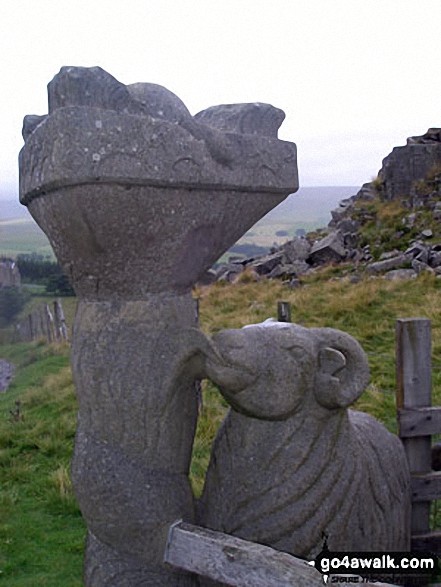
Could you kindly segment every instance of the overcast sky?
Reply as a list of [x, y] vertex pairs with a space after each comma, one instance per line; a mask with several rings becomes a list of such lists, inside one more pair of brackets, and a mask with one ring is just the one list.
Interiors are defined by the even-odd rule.
[[297, 143], [300, 186], [339, 185], [360, 185], [376, 176], [382, 160], [394, 146], [405, 144], [407, 136], [423, 134], [430, 126], [441, 126], [441, 0], [2, 0], [0, 18], [0, 100], [2, 116], [0, 139], [0, 196], [16, 194], [18, 180], [17, 155], [23, 143], [21, 136], [22, 119], [25, 114], [43, 114], [47, 112], [46, 85], [63, 65], [101, 66], [123, 83], [152, 82], [164, 85], [179, 96], [193, 113], [215, 104], [258, 101], [270, 103], [285, 110], [286, 116], [278, 137]]

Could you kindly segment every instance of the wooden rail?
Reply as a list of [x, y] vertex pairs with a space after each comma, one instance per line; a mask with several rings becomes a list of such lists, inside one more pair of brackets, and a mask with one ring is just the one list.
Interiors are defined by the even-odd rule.
[[[173, 566], [234, 587], [323, 587], [324, 583], [322, 574], [304, 560], [259, 544], [243, 540], [236, 537], [178, 521], [170, 527], [164, 558], [165, 562]], [[355, 584], [359, 578], [354, 575], [344, 575], [353, 578]], [[375, 587], [390, 585], [376, 582]], [[367, 586], [374, 584], [362, 582]]]

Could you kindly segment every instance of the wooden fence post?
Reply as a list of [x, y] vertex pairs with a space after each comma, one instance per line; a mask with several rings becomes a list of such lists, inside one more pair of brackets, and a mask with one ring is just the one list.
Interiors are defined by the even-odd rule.
[[68, 329], [67, 329], [65, 317], [61, 301], [59, 298], [56, 302], [57, 306], [58, 320], [59, 318], [60, 328], [61, 338], [65, 340], [66, 341], [68, 341], [69, 337], [68, 336]]
[[[423, 318], [399, 319], [396, 324], [396, 367], [397, 389], [397, 409], [431, 407], [431, 327], [430, 320]], [[415, 473], [422, 474], [431, 472], [431, 435], [405, 438], [402, 439], [409, 464], [411, 474]], [[411, 534], [423, 534], [428, 532], [430, 528], [430, 501], [419, 501], [412, 504]]]
[[53, 340], [53, 329], [52, 331], [53, 318], [48, 305], [45, 305], [46, 324], [47, 328], [47, 339], [50, 344]]
[[33, 325], [32, 314], [29, 314], [28, 317], [28, 322], [29, 336], [31, 342], [34, 338], [34, 330]]
[[281, 322], [291, 322], [291, 306], [289, 302], [280, 301], [279, 303], [278, 301], [278, 321]]
[[38, 311], [39, 319], [40, 324], [41, 336], [47, 337], [45, 326], [45, 322], [43, 314], [43, 310], [42, 307], [39, 307]]
[[58, 342], [61, 338], [61, 331], [59, 315], [58, 306], [57, 300], [54, 300], [53, 304], [54, 312], [55, 333], [55, 337]]

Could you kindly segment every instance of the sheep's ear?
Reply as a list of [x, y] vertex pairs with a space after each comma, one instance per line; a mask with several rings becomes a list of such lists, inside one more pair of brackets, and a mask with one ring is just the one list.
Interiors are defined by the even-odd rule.
[[318, 356], [318, 366], [314, 389], [316, 399], [321, 405], [332, 409], [348, 407], [360, 397], [368, 383], [369, 375], [369, 368], [366, 356], [363, 350], [356, 340], [346, 333], [328, 328], [314, 329], [319, 341]]
[[346, 367], [346, 360], [344, 355], [339, 351], [335, 349], [329, 347], [325, 347], [319, 351], [318, 362], [319, 372], [331, 376], [336, 376], [342, 369]]

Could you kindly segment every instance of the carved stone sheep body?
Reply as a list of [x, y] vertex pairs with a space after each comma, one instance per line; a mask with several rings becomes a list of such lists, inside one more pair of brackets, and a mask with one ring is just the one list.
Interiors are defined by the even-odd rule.
[[303, 557], [312, 558], [321, 550], [325, 533], [330, 551], [393, 551], [408, 550], [410, 546], [410, 478], [405, 454], [399, 439], [369, 415], [347, 409], [363, 392], [368, 382], [369, 372], [366, 356], [359, 344], [346, 333], [328, 328], [307, 329], [296, 325], [268, 321], [238, 330], [224, 330], [212, 338], [220, 358], [207, 363], [208, 377], [217, 384], [232, 407], [215, 440], [199, 510], [199, 521], [201, 525]]

